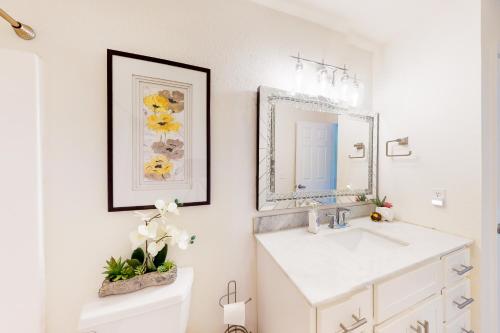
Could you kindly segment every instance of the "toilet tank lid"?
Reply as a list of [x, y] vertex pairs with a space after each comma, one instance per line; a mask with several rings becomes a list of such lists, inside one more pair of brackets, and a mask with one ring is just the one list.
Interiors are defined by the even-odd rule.
[[79, 330], [84, 331], [106, 323], [116, 321], [127, 317], [134, 316], [157, 309], [174, 305], [183, 301], [189, 296], [192, 285], [194, 272], [192, 268], [179, 268], [176, 281], [170, 285], [146, 288], [133, 293], [122, 295], [117, 295], [100, 298], [96, 296], [94, 300], [84, 305], [80, 315]]

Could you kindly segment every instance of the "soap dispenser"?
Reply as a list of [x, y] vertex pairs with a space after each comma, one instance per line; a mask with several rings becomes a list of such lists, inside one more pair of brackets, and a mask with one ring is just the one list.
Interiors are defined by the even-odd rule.
[[308, 231], [312, 233], [317, 234], [319, 231], [320, 222], [319, 219], [318, 204], [316, 201], [312, 201], [307, 205], [309, 206], [308, 217]]

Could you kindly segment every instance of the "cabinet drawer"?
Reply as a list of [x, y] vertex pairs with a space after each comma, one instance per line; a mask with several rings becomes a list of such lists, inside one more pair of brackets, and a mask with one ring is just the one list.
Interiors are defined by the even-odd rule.
[[455, 286], [451, 288], [446, 288], [443, 293], [445, 298], [445, 320], [449, 322], [458, 316], [466, 312], [474, 300], [469, 296], [471, 296], [470, 283], [469, 279], [465, 279]]
[[471, 315], [470, 310], [465, 311], [465, 312], [452, 322], [446, 325], [445, 329], [445, 333], [472, 333], [474, 332], [471, 327]]
[[405, 274], [400, 275], [389, 280], [375, 285], [375, 319], [376, 323], [380, 323], [397, 314], [405, 310], [419, 302], [435, 294], [440, 293], [443, 286], [443, 271], [441, 261], [438, 260], [418, 268]]
[[446, 287], [450, 287], [457, 283], [465, 277], [469, 275], [473, 267], [470, 264], [470, 248], [467, 248], [454, 252], [444, 257], [443, 258], [445, 274], [445, 283]]
[[442, 323], [443, 319], [442, 296], [438, 295], [431, 298], [383, 324], [376, 327], [374, 331], [376, 333], [413, 333], [417, 332], [424, 333], [442, 333], [443, 327]]
[[359, 333], [372, 333], [373, 309], [373, 305], [372, 288], [370, 287], [356, 294], [342, 302], [331, 305], [319, 307], [317, 311], [317, 333], [341, 333], [352, 328], [353, 330], [348, 332]]

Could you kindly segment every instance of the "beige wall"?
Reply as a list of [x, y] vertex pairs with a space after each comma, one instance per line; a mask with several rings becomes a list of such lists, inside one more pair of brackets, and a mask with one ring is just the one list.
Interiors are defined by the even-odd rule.
[[[47, 269], [47, 331], [51, 333], [75, 333], [80, 308], [84, 302], [94, 297], [102, 279], [102, 267], [108, 255], [125, 256], [129, 254], [128, 232], [138, 223], [131, 213], [107, 213], [106, 208], [106, 48], [110, 48], [204, 66], [212, 69], [212, 206], [182, 209], [182, 215], [174, 221], [198, 235], [197, 244], [187, 252], [172, 251], [172, 256], [182, 265], [192, 265], [195, 269], [195, 280], [189, 333], [223, 331], [222, 314], [217, 304], [218, 297], [224, 293], [226, 280], [238, 279], [240, 297], [255, 297], [255, 244], [252, 234], [252, 218], [255, 214], [256, 114], [256, 90], [260, 84], [286, 89], [292, 89], [294, 63], [287, 57], [299, 50], [307, 56], [341, 64], [349, 63], [371, 90], [371, 57], [369, 53], [350, 47], [339, 34], [242, 0], [225, 1], [115, 0], [61, 0], [4, 0], [1, 7], [34, 27], [39, 35], [33, 42], [19, 40], [7, 26], [1, 25], [0, 38], [3, 47], [31, 51], [40, 55], [46, 71], [44, 83], [46, 107], [43, 121], [44, 143], [44, 169]], [[250, 329], [255, 332], [256, 300], [249, 305]]]
[[[482, 258], [491, 258], [487, 252], [482, 253], [481, 233], [484, 215], [483, 202], [489, 198], [484, 196], [482, 180], [495, 183], [493, 178], [482, 178], [483, 166], [482, 159], [485, 155], [481, 151], [482, 140], [481, 43], [481, 1], [459, 0], [430, 16], [425, 23], [415, 28], [412, 34], [397, 42], [388, 46], [376, 56], [374, 68], [374, 109], [380, 113], [380, 148], [384, 150], [385, 141], [408, 136], [413, 156], [406, 158], [386, 158], [383, 150], [380, 155], [380, 193], [393, 202], [399, 219], [465, 236], [475, 240], [472, 256], [475, 269], [472, 279], [473, 295], [476, 300], [473, 313], [474, 330], [486, 333], [494, 332], [480, 327], [481, 312], [486, 310], [480, 296], [481, 277], [479, 268]], [[432, 188], [446, 188], [446, 207], [440, 208], [430, 205]]]

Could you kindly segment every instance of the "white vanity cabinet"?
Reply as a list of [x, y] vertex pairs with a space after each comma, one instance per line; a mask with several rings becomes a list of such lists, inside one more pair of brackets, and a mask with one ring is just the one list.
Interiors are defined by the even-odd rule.
[[419, 265], [412, 266], [405, 271], [397, 273], [334, 299], [333, 301], [314, 305], [309, 302], [264, 248], [259, 243], [257, 252], [258, 260], [258, 333], [286, 332], [291, 333], [460, 333], [472, 332], [470, 318], [470, 304], [474, 301], [470, 296], [470, 282], [467, 277], [471, 270], [469, 250], [467, 247]]

